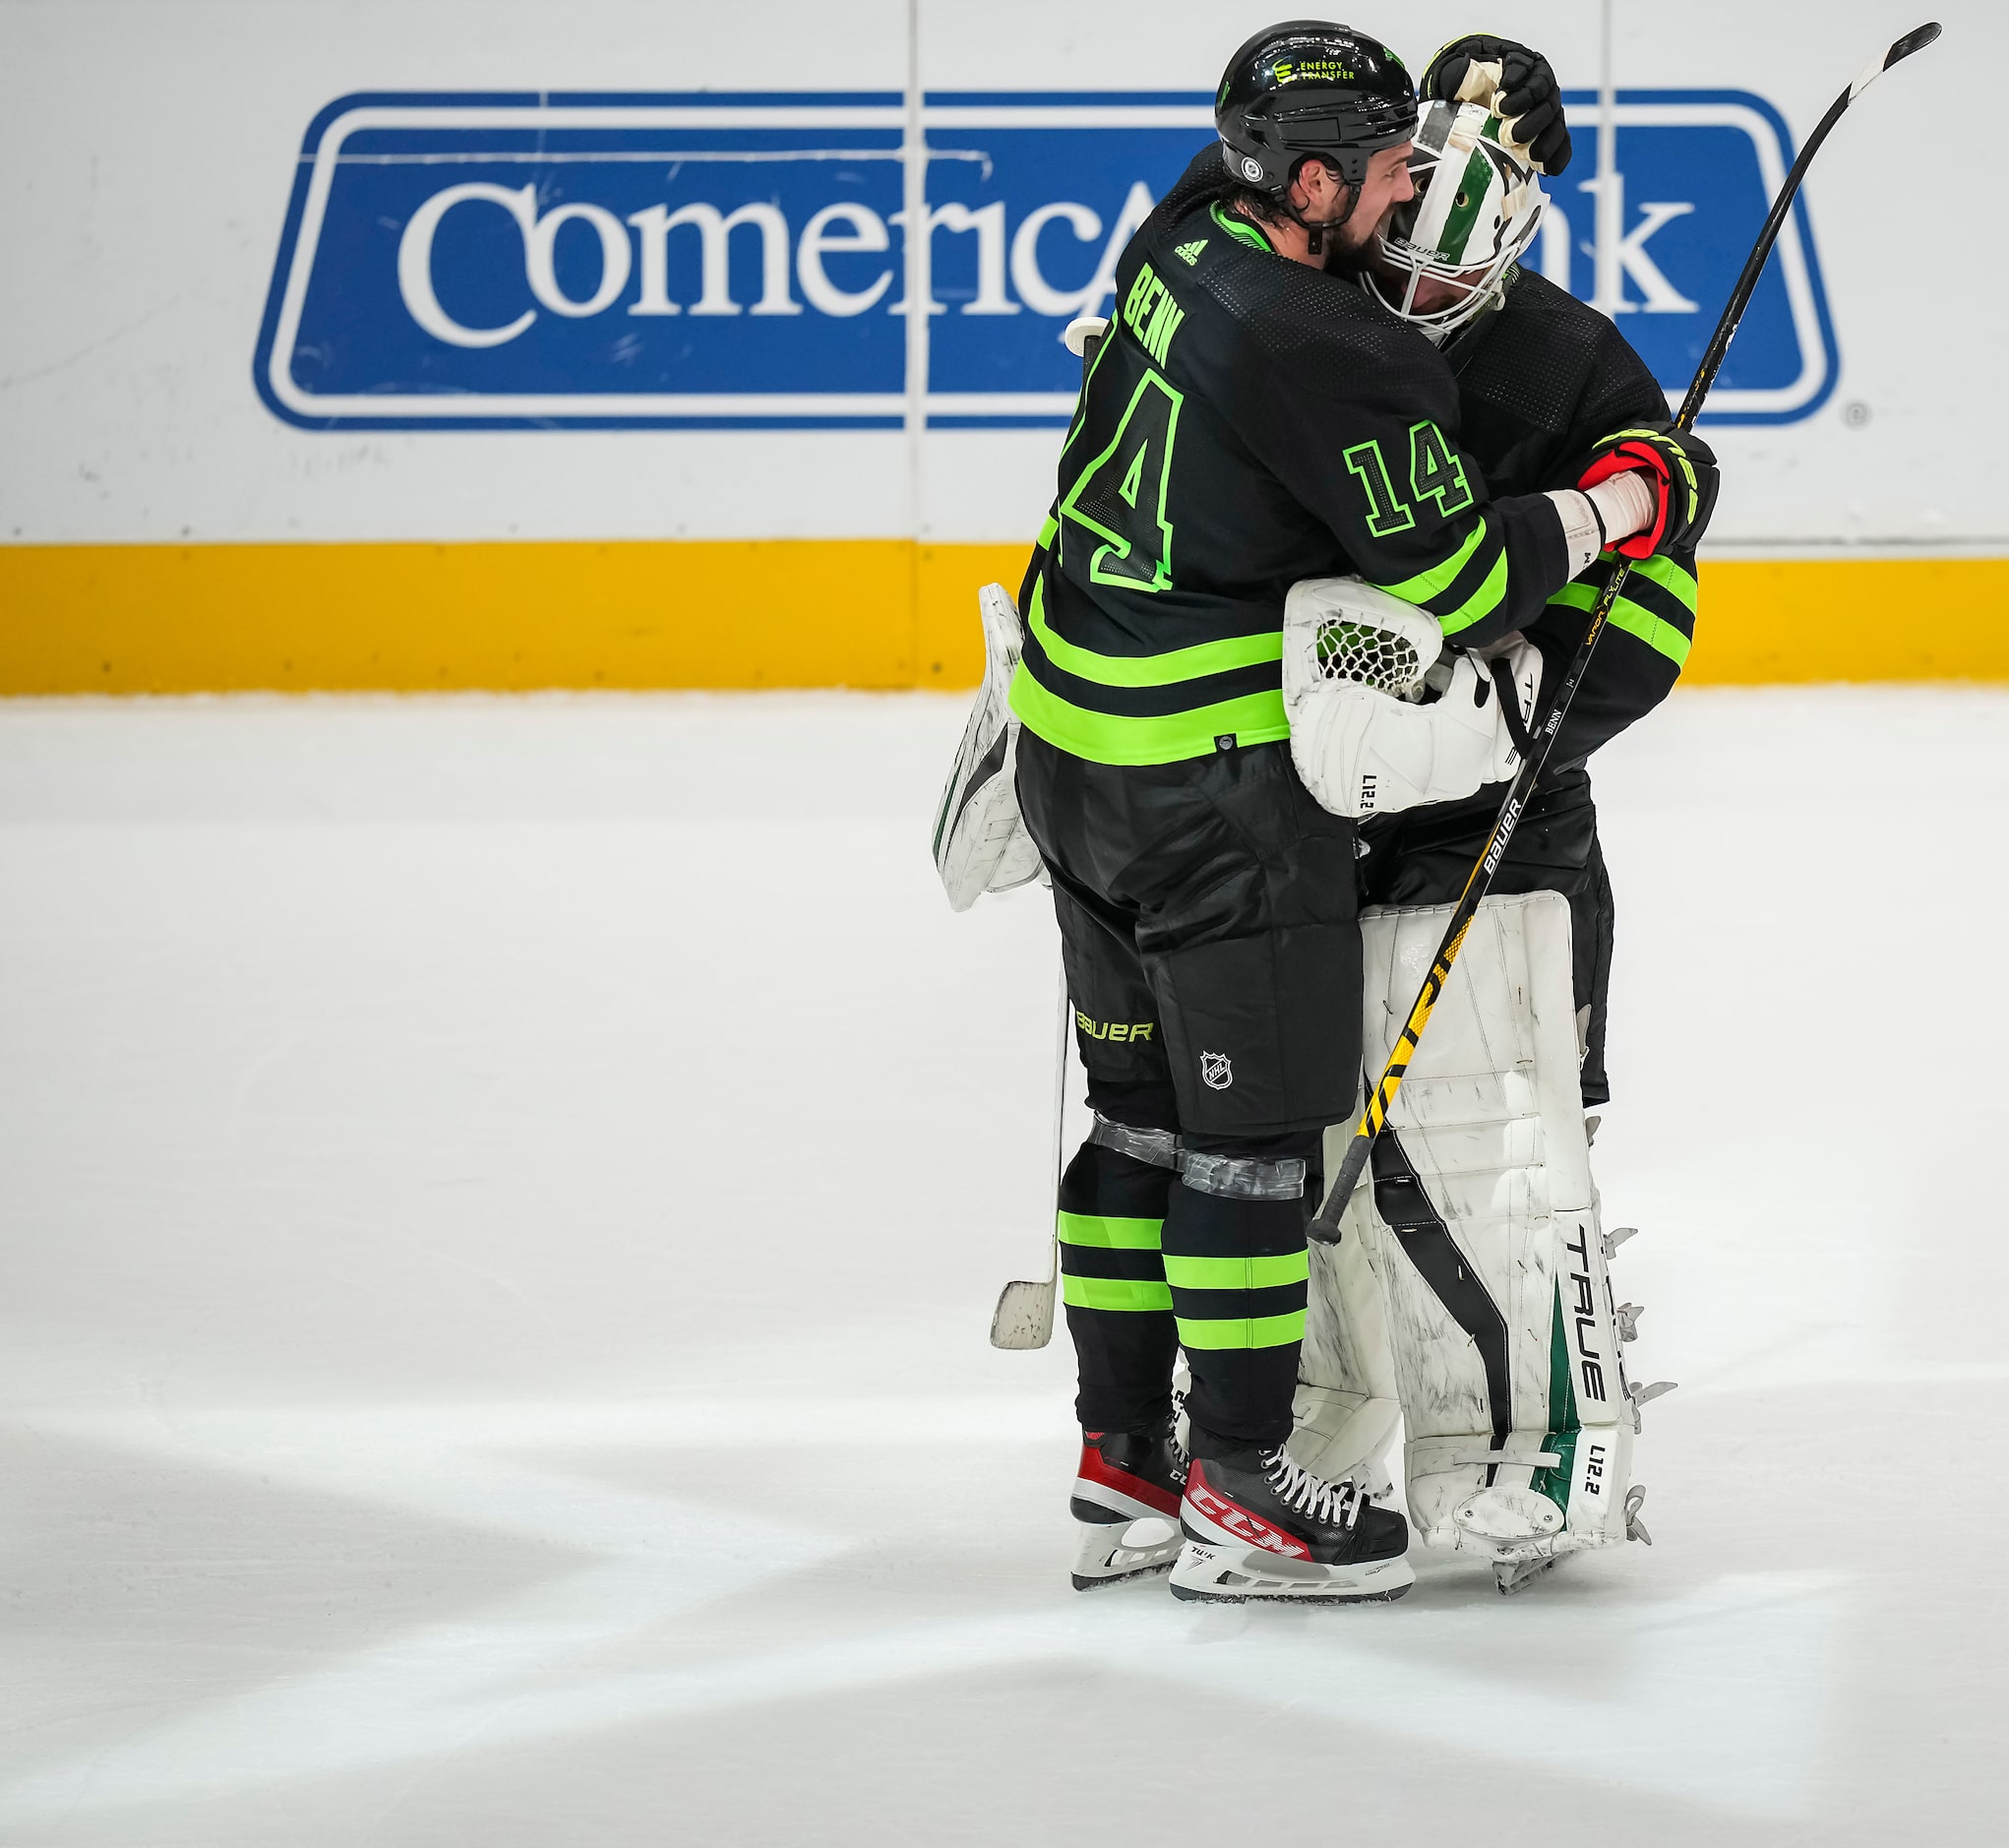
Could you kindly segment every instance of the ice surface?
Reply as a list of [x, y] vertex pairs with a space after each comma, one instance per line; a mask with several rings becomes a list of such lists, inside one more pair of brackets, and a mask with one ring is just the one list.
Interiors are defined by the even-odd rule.
[[1038, 890], [949, 915], [924, 838], [962, 710], [925, 697], [18, 705], [0, 708], [0, 1369], [6, 1396], [0, 1839], [40, 1845], [974, 1843], [1236, 1838], [1671, 1843], [1999, 1841], [2009, 1635], [2001, 1562], [2009, 1253], [2000, 1174], [2009, 695], [1822, 691], [1690, 695], [1604, 755], [1599, 777], [1620, 915], [1609, 1113], [1596, 1150], [1609, 1223], [1644, 1226], [1615, 1266], [1622, 1293], [1647, 1305], [1636, 1375], [1683, 1386], [1649, 1410], [1641, 1457], [1656, 1547], [1574, 1561], [1509, 1602], [1481, 1566], [1425, 1559], [1416, 1592], [1389, 1610], [1193, 1612], [1149, 1583], [1081, 1598], [1067, 1589], [1068, 1353], [997, 1354], [983, 1340], [998, 1284], [1043, 1262], [1054, 936]]

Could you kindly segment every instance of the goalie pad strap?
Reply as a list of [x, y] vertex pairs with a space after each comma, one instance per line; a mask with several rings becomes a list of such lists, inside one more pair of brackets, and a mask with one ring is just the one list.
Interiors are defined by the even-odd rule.
[[[1524, 759], [1531, 759], [1539, 754], [1539, 748], [1523, 715], [1519, 689], [1515, 683], [1515, 664], [1504, 656], [1493, 656], [1488, 664], [1500, 701], [1502, 718], [1518, 754]], [[1530, 709], [1539, 703], [1531, 700]]]
[[1375, 1142], [1370, 1159], [1375, 1210], [1397, 1239], [1405, 1257], [1471, 1341], [1484, 1368], [1493, 1448], [1503, 1447], [1510, 1428], [1507, 1325], [1499, 1310], [1470, 1267], [1424, 1187], [1391, 1125]]

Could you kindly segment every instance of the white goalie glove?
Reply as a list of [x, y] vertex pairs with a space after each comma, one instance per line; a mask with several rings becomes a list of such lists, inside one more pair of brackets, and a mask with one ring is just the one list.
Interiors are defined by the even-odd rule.
[[1022, 649], [1023, 632], [1017, 606], [1003, 586], [993, 583], [978, 592], [986, 648], [986, 668], [936, 819], [932, 852], [952, 910], [964, 912], [982, 895], [1023, 886], [1042, 874], [1043, 865], [1021, 818], [1015, 792], [1015, 749], [1020, 725], [1008, 708], [1008, 689]]
[[[1460, 653], [1447, 669], [1440, 666], [1441, 631], [1430, 615], [1354, 578], [1307, 580], [1291, 587], [1285, 609], [1283, 683], [1294, 761], [1307, 789], [1329, 812], [1355, 819], [1465, 798], [1513, 774], [1519, 763], [1512, 724], [1500, 702], [1492, 672], [1472, 655]], [[1503, 654], [1518, 698], [1520, 729], [1525, 732], [1540, 691], [1541, 659], [1533, 645], [1517, 641]], [[1433, 703], [1420, 704], [1427, 686], [1441, 688]]]

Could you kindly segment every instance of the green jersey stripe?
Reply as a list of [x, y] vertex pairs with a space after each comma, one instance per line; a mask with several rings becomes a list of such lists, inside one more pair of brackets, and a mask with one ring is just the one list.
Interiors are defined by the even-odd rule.
[[1256, 1289], [1306, 1282], [1309, 1278], [1309, 1253], [1304, 1251], [1282, 1255], [1240, 1257], [1165, 1257], [1165, 1271], [1168, 1282], [1176, 1287], [1195, 1290]]
[[1068, 1307], [1123, 1313], [1170, 1312], [1172, 1305], [1170, 1287], [1160, 1282], [1101, 1278], [1063, 1274], [1063, 1300]]
[[1274, 1348], [1303, 1340], [1307, 1317], [1303, 1309], [1283, 1315], [1234, 1320], [1178, 1320], [1179, 1342], [1189, 1350], [1212, 1351]]
[[1160, 687], [1239, 668], [1282, 661], [1282, 631], [1278, 631], [1195, 645], [1158, 654], [1131, 657], [1102, 654], [1074, 645], [1057, 635], [1045, 619], [1043, 585], [1036, 583], [1027, 619], [1042, 648], [1057, 667], [1083, 680], [1114, 687]]
[[[1621, 593], [1609, 618], [1611, 625], [1634, 636], [1674, 662], [1677, 667], [1684, 667], [1693, 644], [1680, 630]], [[1590, 585], [1573, 582], [1550, 599], [1551, 605], [1585, 611], [1593, 609], [1601, 592]]]
[[1691, 615], [1696, 613], [1699, 587], [1695, 576], [1664, 555], [1657, 554], [1643, 561], [1634, 562], [1631, 573], [1660, 585], [1683, 604]]
[[1508, 562], [1503, 544], [1492, 569], [1477, 589], [1456, 608], [1448, 612], [1437, 611], [1440, 628], [1446, 637], [1452, 636], [1492, 615], [1505, 598], [1508, 575]]
[[1456, 551], [1441, 563], [1400, 583], [1382, 584], [1374, 586], [1411, 604], [1423, 604], [1451, 585], [1482, 543], [1489, 537], [1490, 524], [1483, 520], [1476, 523], [1472, 532]]
[[1162, 1219], [1086, 1215], [1062, 1211], [1057, 1214], [1057, 1235], [1063, 1244], [1110, 1249], [1158, 1251], [1160, 1247]]
[[1009, 708], [1038, 737], [1079, 758], [1117, 766], [1142, 766], [1171, 763], [1214, 753], [1224, 737], [1244, 746], [1282, 740], [1290, 736], [1281, 688], [1164, 716], [1130, 716], [1098, 712], [1066, 702], [1040, 685], [1022, 659], [1010, 685]]

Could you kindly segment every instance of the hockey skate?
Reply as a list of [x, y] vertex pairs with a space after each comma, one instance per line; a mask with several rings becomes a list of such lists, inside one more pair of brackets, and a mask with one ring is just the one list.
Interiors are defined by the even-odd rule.
[[1071, 1580], [1079, 1591], [1160, 1571], [1171, 1566], [1181, 1552], [1180, 1506], [1188, 1460], [1178, 1440], [1176, 1419], [1170, 1418], [1154, 1431], [1138, 1434], [1086, 1431], [1069, 1508], [1082, 1529]]
[[1365, 1489], [1350, 1481], [1327, 1482], [1303, 1468], [1278, 1448], [1242, 1450], [1227, 1458], [1195, 1459], [1189, 1467], [1181, 1513], [1185, 1542], [1170, 1581], [1174, 1595], [1186, 1600], [1239, 1603], [1253, 1600], [1340, 1603], [1394, 1600], [1408, 1591], [1415, 1576], [1405, 1558], [1409, 1530], [1403, 1515], [1372, 1506]]

